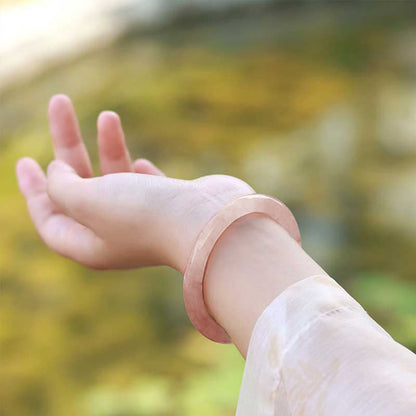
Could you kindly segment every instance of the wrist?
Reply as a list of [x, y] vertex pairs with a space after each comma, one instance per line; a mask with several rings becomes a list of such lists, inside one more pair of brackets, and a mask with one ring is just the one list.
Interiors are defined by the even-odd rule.
[[315, 263], [280, 225], [263, 215], [253, 214], [237, 221], [221, 236], [213, 250], [208, 263], [204, 281], [204, 297], [206, 305], [214, 319], [225, 329], [244, 356], [247, 349], [252, 329], [259, 316], [269, 303], [290, 285], [313, 274], [324, 273], [320, 266]]
[[174, 268], [183, 274], [185, 270], [190, 254], [201, 231], [210, 220], [226, 205], [232, 201], [242, 196], [254, 193], [254, 190], [248, 185], [242, 181], [236, 178], [224, 175], [210, 175], [190, 181], [181, 181], [181, 185], [170, 204], [165, 204], [169, 209], [167, 214], [163, 216], [164, 228], [164, 241], [166, 242], [164, 252], [167, 260], [166, 264]]

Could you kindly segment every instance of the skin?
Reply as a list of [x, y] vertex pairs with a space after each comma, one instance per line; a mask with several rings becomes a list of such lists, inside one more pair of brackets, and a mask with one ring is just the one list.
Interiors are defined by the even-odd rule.
[[[59, 254], [94, 269], [121, 269], [168, 264], [183, 274], [189, 254], [202, 227], [223, 205], [240, 196], [255, 192], [248, 184], [234, 177], [222, 175], [211, 175], [188, 181], [168, 177], [149, 160], [141, 158], [132, 161], [125, 143], [125, 139], [119, 115], [110, 111], [101, 112], [97, 121], [97, 139], [101, 176], [94, 177], [88, 153], [84, 144], [71, 100], [66, 95], [55, 95], [50, 100], [48, 114], [55, 159], [49, 164], [46, 175], [36, 161], [27, 157], [19, 160], [16, 167], [18, 183], [26, 202], [31, 219], [39, 235], [48, 247]], [[271, 301], [289, 285], [303, 277], [324, 272], [291, 238], [282, 228], [271, 220], [254, 215], [236, 223], [228, 229], [215, 247], [209, 262], [204, 282], [205, 301], [211, 314], [226, 330], [241, 353], [245, 358], [251, 333], [258, 316]], [[262, 276], [261, 284], [258, 283], [258, 275]]]
[[20, 159], [17, 164], [17, 176], [20, 189], [26, 200], [31, 218], [41, 238], [51, 249], [84, 265], [96, 269], [108, 269], [131, 268], [154, 265], [168, 265], [183, 272], [192, 243], [207, 220], [225, 203], [238, 196], [253, 192], [252, 188], [238, 179], [220, 175], [215, 175], [191, 181], [169, 178], [151, 162], [141, 158], [132, 162], [126, 146], [120, 119], [116, 113], [107, 111], [101, 113], [97, 120], [99, 158], [102, 176], [93, 177], [90, 160], [82, 138], [73, 106], [70, 99], [64, 95], [56, 95], [50, 100], [48, 114], [55, 159], [49, 166], [46, 176], [36, 161], [29, 158]]

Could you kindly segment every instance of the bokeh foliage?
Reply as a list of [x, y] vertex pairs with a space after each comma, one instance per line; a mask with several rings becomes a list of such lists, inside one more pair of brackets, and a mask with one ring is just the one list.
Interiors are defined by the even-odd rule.
[[[244, 363], [233, 347], [213, 344], [198, 335], [189, 324], [183, 306], [180, 275], [170, 270], [161, 268], [122, 272], [93, 272], [49, 252], [36, 236], [16, 186], [13, 170], [16, 159], [26, 154], [36, 158], [45, 166], [52, 156], [46, 118], [47, 99], [54, 93], [63, 92], [73, 96], [88, 147], [97, 166], [95, 143], [95, 120], [100, 109], [118, 110], [123, 120], [131, 153], [153, 159], [168, 175], [189, 178], [216, 172], [238, 175], [263, 192], [279, 196], [295, 210], [303, 231], [305, 248], [332, 273], [397, 340], [416, 350], [414, 269], [415, 233], [406, 229], [396, 217], [386, 222], [378, 213], [383, 212], [384, 190], [393, 189], [406, 178], [416, 179], [414, 153], [385, 145], [378, 132], [380, 95], [394, 93], [399, 105], [407, 90], [414, 88], [414, 67], [410, 67], [393, 53], [401, 32], [416, 29], [409, 16], [400, 15], [373, 21], [362, 18], [360, 25], [347, 20], [340, 24], [324, 20], [294, 33], [280, 33], [276, 28], [279, 16], [263, 15], [222, 22], [169, 28], [155, 34], [128, 36], [112, 46], [51, 69], [37, 79], [6, 92], [1, 98], [0, 205], [1, 348], [0, 387], [1, 414], [10, 415], [67, 415], [116, 416], [141, 415], [234, 415]], [[405, 199], [411, 184], [395, 197]]]

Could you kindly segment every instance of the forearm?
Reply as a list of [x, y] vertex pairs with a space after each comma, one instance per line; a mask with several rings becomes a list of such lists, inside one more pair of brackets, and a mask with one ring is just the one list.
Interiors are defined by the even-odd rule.
[[268, 304], [290, 285], [306, 277], [317, 274], [326, 274], [287, 233], [283, 228], [267, 217], [259, 215], [251, 215], [239, 220], [227, 230], [217, 243], [210, 257], [204, 281], [204, 294], [206, 303], [211, 314], [218, 323], [225, 329], [240, 352], [245, 357], [253, 328], [258, 318]]
[[230, 227], [218, 241], [209, 260], [204, 281], [205, 300], [211, 314], [230, 336], [233, 342], [245, 358], [251, 341], [249, 355], [244, 374], [237, 415], [270, 414], [289, 408], [295, 413], [316, 414], [336, 414], [407, 415], [414, 414], [415, 357], [410, 351], [397, 343], [365, 313], [364, 309], [316, 264], [286, 232], [282, 227], [266, 217], [253, 215], [240, 220]]

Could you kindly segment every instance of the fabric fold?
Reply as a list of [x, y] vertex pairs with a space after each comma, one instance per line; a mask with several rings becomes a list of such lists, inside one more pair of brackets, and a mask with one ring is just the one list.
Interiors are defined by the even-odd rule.
[[307, 277], [290, 286], [268, 305], [256, 322], [250, 341], [237, 409], [236, 416], [337, 415], [399, 415], [416, 414], [416, 358], [413, 353], [393, 340], [335, 280], [325, 275]]

